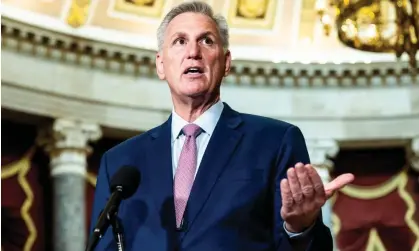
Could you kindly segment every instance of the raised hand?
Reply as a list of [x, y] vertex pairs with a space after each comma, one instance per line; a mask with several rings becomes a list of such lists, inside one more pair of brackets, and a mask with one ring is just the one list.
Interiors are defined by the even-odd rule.
[[305, 165], [299, 163], [287, 171], [288, 179], [283, 179], [281, 182], [281, 191], [282, 201], [281, 216], [285, 222], [286, 229], [291, 232], [300, 232], [314, 224], [320, 212], [321, 208], [330, 197], [337, 191], [354, 180], [354, 176], [351, 174], [343, 174], [339, 176], [332, 181], [324, 185], [320, 177], [314, 167], [309, 164]]

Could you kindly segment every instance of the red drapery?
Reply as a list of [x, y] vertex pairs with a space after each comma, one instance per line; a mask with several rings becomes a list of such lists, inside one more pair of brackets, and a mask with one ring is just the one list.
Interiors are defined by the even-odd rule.
[[[52, 186], [51, 178], [49, 174], [49, 159], [41, 148], [36, 146], [37, 127], [32, 125], [16, 123], [2, 119], [2, 161], [1, 166], [2, 190], [1, 195], [2, 219], [1, 223], [2, 233], [1, 243], [2, 251], [47, 251], [52, 250], [52, 233], [53, 229], [52, 222], [53, 217], [52, 206]], [[100, 156], [108, 149], [121, 141], [105, 138], [94, 144], [94, 153], [88, 157], [88, 173], [86, 176], [86, 210], [87, 228], [89, 228], [91, 211], [96, 180], [96, 176], [100, 161]]]
[[361, 150], [354, 150], [342, 151], [335, 161], [337, 173], [335, 174], [351, 171], [357, 175], [354, 184], [337, 193], [333, 201], [333, 207], [334, 215], [333, 220], [337, 243], [340, 251], [358, 251], [381, 250], [391, 251], [412, 250], [416, 251], [419, 247], [418, 239], [419, 235], [418, 218], [416, 214], [416, 204], [418, 200], [418, 196], [416, 192], [417, 180], [417, 175], [409, 172], [405, 158], [405, 153], [403, 149], [394, 149]]
[[26, 126], [7, 122], [2, 120], [2, 166], [1, 171], [2, 185], [1, 199], [2, 213], [2, 219], [1, 223], [2, 231], [2, 251], [19, 251], [48, 250], [48, 244], [45, 240], [45, 235], [48, 230], [48, 226], [44, 224], [49, 219], [48, 185], [48, 181], [44, 175], [45, 161], [40, 153], [33, 147], [36, 134], [36, 128], [31, 126]]
[[[336, 171], [333, 175], [349, 171], [356, 174], [355, 186], [338, 193], [333, 204], [335, 229], [337, 233], [337, 240], [340, 251], [365, 251], [374, 250], [400, 251], [409, 250], [416, 251], [418, 231], [417, 225], [419, 218], [415, 209], [412, 217], [408, 215], [409, 209], [415, 207], [419, 198], [417, 193], [418, 187], [416, 174], [401, 171], [406, 165], [405, 150], [397, 148], [369, 150], [342, 150], [334, 161]], [[48, 158], [41, 149], [37, 148], [35, 144], [37, 128], [33, 126], [14, 123], [2, 119], [2, 223], [2, 251], [47, 251], [52, 250], [52, 214], [51, 179], [49, 175]], [[89, 226], [97, 171], [103, 152], [120, 142], [119, 140], [103, 139], [93, 145], [94, 150], [92, 155], [88, 158], [89, 171], [86, 177], [86, 218]], [[393, 187], [389, 186], [393, 180], [397, 181]], [[385, 193], [380, 190], [389, 189]]]

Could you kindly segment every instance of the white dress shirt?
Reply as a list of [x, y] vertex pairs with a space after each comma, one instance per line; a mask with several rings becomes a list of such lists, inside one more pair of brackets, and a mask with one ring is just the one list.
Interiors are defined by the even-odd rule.
[[[202, 131], [200, 135], [196, 138], [198, 155], [197, 153], [197, 166], [195, 174], [195, 177], [210, 139], [219, 120], [221, 116], [224, 106], [223, 101], [218, 101], [194, 121], [191, 122], [201, 127]], [[173, 109], [172, 114], [171, 134], [172, 150], [172, 158], [173, 178], [175, 174], [178, 164], [178, 163], [185, 139], [185, 136], [182, 132], [183, 127], [189, 123], [189, 122], [180, 117]], [[291, 233], [286, 230], [284, 224], [284, 228], [286, 232], [291, 238], [307, 234], [312, 227], [302, 233]]]
[[[206, 111], [196, 119], [193, 123], [199, 126], [202, 130], [201, 134], [196, 138], [198, 154], [197, 155], [197, 166], [195, 176], [197, 172], [210, 139], [219, 120], [224, 107], [224, 105], [220, 100]], [[173, 109], [172, 116], [172, 126], [171, 124], [172, 132], [172, 153], [173, 173], [174, 177], [178, 164], [178, 163], [185, 139], [185, 135], [181, 131], [185, 125], [189, 124], [189, 122], [180, 117]]]

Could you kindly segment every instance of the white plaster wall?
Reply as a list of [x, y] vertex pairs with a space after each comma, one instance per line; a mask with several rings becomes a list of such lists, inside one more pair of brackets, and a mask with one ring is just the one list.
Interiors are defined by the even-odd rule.
[[[110, 127], [134, 130], [146, 130], [164, 121], [172, 108], [170, 96], [166, 83], [155, 79], [139, 78], [65, 64], [7, 50], [2, 50], [2, 106], [18, 110], [55, 117], [74, 117], [97, 122]], [[300, 126], [307, 138], [364, 139], [408, 138], [419, 135], [419, 87], [322, 88], [294, 88], [252, 87], [237, 87], [229, 85], [222, 88], [222, 99], [238, 111], [257, 114], [285, 120]]]

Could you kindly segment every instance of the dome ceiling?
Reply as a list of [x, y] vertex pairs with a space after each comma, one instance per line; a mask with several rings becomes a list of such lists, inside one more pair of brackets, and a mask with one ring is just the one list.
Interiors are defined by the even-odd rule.
[[[389, 61], [394, 61], [396, 57], [392, 54], [380, 54], [361, 52], [346, 47], [338, 42], [335, 36], [326, 37], [316, 15], [315, 6], [315, 0], [207, 0], [213, 7], [217, 13], [221, 13], [226, 16], [230, 26], [232, 58], [244, 60], [257, 60], [277, 62], [314, 62], [325, 63]], [[163, 16], [173, 6], [184, 1], [180, 0], [2, 0], [2, 16], [74, 36], [128, 46], [154, 50], [156, 46], [156, 30]]]

